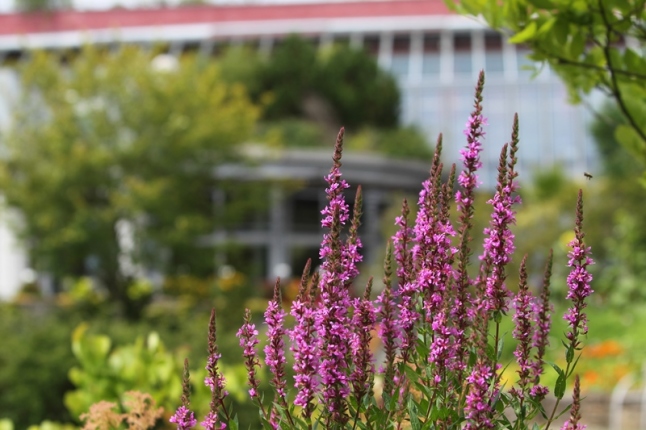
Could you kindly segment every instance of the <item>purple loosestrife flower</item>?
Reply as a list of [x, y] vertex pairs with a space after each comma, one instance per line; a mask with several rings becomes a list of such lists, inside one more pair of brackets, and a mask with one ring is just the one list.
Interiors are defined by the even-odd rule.
[[286, 333], [284, 326], [284, 321], [285, 313], [282, 308], [281, 302], [280, 285], [280, 280], [277, 278], [274, 289], [274, 294], [273, 299], [269, 302], [264, 315], [268, 330], [267, 334], [269, 342], [264, 348], [265, 356], [265, 362], [273, 376], [271, 382], [275, 388], [282, 404], [286, 407], [286, 383], [285, 368], [284, 337]]
[[188, 365], [188, 359], [184, 359], [184, 364], [182, 385], [182, 398], [181, 396], [182, 405], [176, 410], [175, 414], [170, 417], [169, 422], [173, 423], [177, 425], [177, 430], [191, 430], [197, 423], [194, 414], [189, 408], [190, 400], [190, 385]]
[[467, 305], [472, 301], [468, 289], [471, 283], [468, 273], [468, 266], [471, 253], [470, 244], [472, 240], [471, 231], [473, 225], [472, 221], [474, 214], [474, 192], [478, 185], [477, 171], [482, 165], [479, 158], [482, 147], [481, 141], [485, 134], [483, 128], [486, 123], [486, 119], [482, 114], [482, 94], [485, 78], [484, 72], [480, 72], [479, 78], [475, 91], [474, 108], [467, 123], [467, 128], [464, 132], [467, 136], [467, 147], [460, 153], [464, 168], [457, 179], [461, 189], [456, 192], [455, 197], [457, 208], [460, 214], [458, 235], [459, 239], [458, 264], [455, 276], [456, 280], [454, 306], [452, 306], [451, 319], [456, 322], [456, 334], [455, 345], [456, 349], [455, 366], [458, 371], [457, 378], [462, 379], [468, 352], [468, 344], [465, 336], [467, 328], [471, 325], [475, 315], [472, 307]]
[[226, 424], [219, 422], [218, 410], [221, 408], [226, 416], [226, 409], [223, 402], [228, 393], [225, 389], [225, 379], [218, 369], [218, 362], [221, 357], [216, 342], [216, 323], [215, 310], [212, 309], [209, 322], [208, 345], [208, 351], [209, 355], [206, 368], [208, 375], [204, 381], [205, 385], [210, 388], [211, 394], [210, 411], [200, 424], [207, 430], [221, 430], [226, 429]]
[[578, 336], [587, 334], [588, 330], [587, 323], [587, 317], [583, 310], [587, 305], [584, 300], [593, 293], [590, 284], [592, 280], [592, 276], [586, 268], [595, 263], [590, 256], [590, 247], [586, 247], [583, 241], [584, 235], [582, 228], [583, 220], [583, 204], [582, 191], [579, 190], [577, 205], [575, 227], [575, 239], [568, 244], [572, 249], [568, 254], [568, 266], [572, 268], [570, 273], [567, 278], [568, 292], [566, 298], [572, 301], [572, 305], [565, 314], [564, 319], [568, 321], [571, 330], [565, 335], [575, 349], [579, 346]]
[[[515, 249], [514, 236], [509, 227], [517, 222], [512, 206], [521, 202], [520, 197], [514, 194], [518, 187], [514, 180], [518, 175], [514, 168], [517, 161], [516, 153], [518, 149], [518, 116], [515, 115], [512, 130], [511, 143], [503, 146], [500, 156], [498, 169], [499, 173], [494, 197], [487, 202], [492, 205], [493, 210], [489, 227], [484, 229], [484, 254], [480, 257], [483, 262], [481, 270], [481, 276], [486, 277], [485, 307], [487, 311], [496, 313], [500, 312], [505, 313], [508, 307], [507, 302], [510, 294], [504, 283], [506, 278], [505, 267], [511, 261], [511, 257]], [[509, 148], [509, 162], [507, 155]]]
[[511, 393], [519, 399], [521, 403], [521, 407], [528, 393], [530, 383], [531, 383], [532, 368], [530, 360], [531, 344], [533, 333], [532, 321], [534, 316], [532, 307], [533, 297], [527, 285], [527, 276], [526, 265], [527, 255], [521, 260], [519, 290], [515, 298], [515, 313], [513, 319], [515, 324], [513, 332], [513, 336], [518, 342], [514, 355], [519, 366], [518, 372], [519, 376], [518, 387], [512, 388]]
[[410, 283], [414, 274], [414, 271], [411, 252], [409, 248], [411, 241], [412, 243], [413, 229], [408, 224], [408, 219], [410, 212], [407, 200], [403, 198], [401, 215], [395, 218], [395, 224], [399, 227], [396, 233], [391, 239], [394, 246], [394, 253], [397, 266], [396, 274], [400, 285]]
[[478, 359], [470, 374], [466, 380], [469, 385], [469, 391], [466, 397], [466, 401], [464, 409], [467, 422], [463, 429], [468, 430], [475, 430], [491, 428], [496, 428], [492, 420], [492, 413], [489, 401], [489, 386], [494, 374], [490, 366], [486, 364], [484, 359]]
[[228, 427], [226, 424], [219, 421], [219, 418], [216, 412], [210, 411], [203, 420], [200, 424], [206, 430], [224, 430]]
[[347, 240], [341, 251], [341, 262], [343, 269], [343, 277], [347, 289], [352, 281], [360, 273], [356, 265], [361, 262], [363, 258], [359, 251], [362, 247], [362, 243], [358, 235], [358, 230], [360, 225], [360, 221], [362, 213], [362, 189], [359, 185], [357, 189], [352, 220]]
[[317, 311], [316, 324], [318, 335], [318, 347], [320, 354], [319, 374], [321, 379], [323, 407], [329, 415], [327, 425], [344, 424], [348, 419], [345, 412], [347, 406], [345, 402], [350, 390], [348, 383], [348, 368], [350, 329], [350, 320], [348, 314], [351, 303], [348, 288], [351, 274], [344, 262], [349, 260], [340, 239], [341, 228], [348, 220], [348, 206], [341, 192], [350, 186], [341, 178], [340, 171], [344, 131], [342, 127], [337, 138], [333, 159], [334, 163], [329, 175], [325, 178], [328, 184], [327, 193], [328, 205], [322, 212], [324, 216], [322, 226], [328, 228], [329, 232], [325, 234], [321, 247], [320, 255], [323, 260], [320, 283], [320, 303]]
[[370, 345], [372, 338], [372, 333], [376, 320], [376, 311], [370, 299], [372, 284], [372, 278], [370, 278], [367, 285], [362, 298], [355, 299], [354, 307], [355, 311], [352, 320], [352, 324], [353, 330], [350, 344], [353, 368], [350, 378], [353, 388], [354, 393], [359, 405], [365, 395], [372, 394], [372, 383], [375, 370]]
[[257, 340], [258, 332], [253, 324], [251, 322], [251, 314], [248, 308], [245, 311], [244, 323], [237, 333], [240, 343], [240, 345], [243, 349], [243, 356], [245, 359], [245, 365], [248, 374], [249, 394], [251, 398], [259, 402], [260, 402], [259, 391], [258, 393], [259, 382], [256, 375], [256, 368], [260, 365], [255, 348], [259, 341]]
[[[316, 314], [312, 304], [312, 295], [307, 291], [308, 279], [312, 260], [308, 260], [302, 276], [298, 296], [292, 304], [290, 313], [295, 319], [295, 327], [288, 333], [292, 344], [290, 348], [294, 357], [294, 383], [297, 393], [293, 403], [303, 408], [302, 417], [309, 420], [314, 408], [312, 402], [318, 387], [317, 373], [319, 365], [315, 321]], [[312, 287], [317, 281], [317, 273], [315, 273], [311, 282]]]
[[395, 320], [396, 316], [395, 313], [396, 305], [392, 293], [392, 243], [389, 241], [387, 245], [386, 255], [384, 261], [384, 275], [383, 280], [384, 288], [382, 292], [378, 297], [376, 301], [379, 307], [378, 312], [380, 323], [378, 334], [382, 341], [386, 358], [386, 368], [379, 370], [384, 373], [384, 392], [392, 396], [394, 387], [393, 381], [394, 377], [394, 365], [396, 356], [398, 332]]
[[[401, 216], [396, 218], [396, 224], [399, 228], [395, 235], [391, 238], [394, 244], [394, 253], [397, 264], [398, 289], [397, 294], [399, 298], [397, 324], [391, 328], [390, 326], [381, 328], [390, 332], [396, 339], [401, 333], [400, 353], [403, 361], [409, 361], [409, 355], [412, 348], [414, 347], [417, 335], [415, 327], [419, 319], [419, 314], [415, 308], [416, 298], [419, 291], [416, 284], [413, 279], [414, 273], [412, 258], [412, 252], [408, 248], [408, 244], [412, 242], [413, 229], [408, 226], [408, 217], [410, 212], [407, 201], [403, 200]], [[387, 335], [383, 334], [382, 339]]]
[[[453, 165], [447, 183], [437, 186], [440, 190], [438, 197], [438, 208], [436, 226], [437, 230], [433, 237], [433, 251], [430, 258], [432, 264], [431, 269], [434, 277], [438, 283], [431, 299], [425, 303], [427, 321], [431, 322], [433, 333], [429, 362], [434, 364], [434, 380], [437, 385], [445, 378], [445, 372], [456, 367], [456, 344], [453, 340], [460, 336], [451, 318], [451, 310], [453, 306], [454, 296], [455, 273], [452, 266], [454, 255], [458, 250], [451, 246], [451, 237], [456, 235], [450, 220], [450, 209], [451, 195], [455, 178], [455, 165]], [[438, 175], [442, 173], [439, 169]]]
[[180, 406], [175, 413], [168, 421], [177, 425], [177, 430], [185, 430], [192, 429], [198, 423], [194, 416], [194, 413], [184, 406]]
[[456, 192], [456, 202], [458, 205], [458, 210], [463, 213], [470, 213], [472, 218], [473, 192], [478, 185], [478, 177], [476, 172], [482, 165], [479, 156], [482, 149], [482, 145], [481, 141], [485, 134], [482, 126], [487, 125], [487, 120], [482, 114], [482, 93], [484, 86], [484, 72], [480, 72], [475, 95], [474, 110], [467, 121], [464, 133], [467, 138], [467, 147], [459, 151], [465, 168], [458, 177], [458, 183], [463, 189]]
[[540, 377], [543, 373], [544, 357], [546, 347], [549, 346], [549, 334], [551, 327], [551, 321], [550, 314], [552, 307], [549, 301], [550, 295], [550, 281], [552, 269], [553, 255], [553, 251], [550, 249], [545, 269], [542, 290], [540, 300], [534, 301], [534, 310], [536, 325], [533, 335], [532, 343], [532, 347], [536, 348], [536, 353], [531, 364], [532, 369], [533, 385], [530, 391], [531, 396], [540, 401], [546, 396], [549, 391], [547, 387], [540, 385]]
[[482, 274], [485, 278], [485, 296], [481, 298], [484, 312], [504, 312], [508, 310], [507, 300], [510, 294], [504, 284], [506, 278], [505, 267], [511, 260], [511, 256], [516, 247], [513, 242], [514, 236], [507, 226], [515, 222], [515, 214], [511, 208], [513, 201], [507, 175], [507, 152], [508, 146], [504, 145], [500, 155], [500, 159], [498, 181], [494, 197], [486, 202], [494, 206], [489, 227], [485, 228], [484, 251], [480, 258], [483, 262]]
[[578, 423], [581, 419], [580, 410], [580, 382], [579, 375], [575, 375], [573, 395], [573, 401], [572, 406], [570, 410], [570, 417], [564, 424], [561, 428], [561, 430], [585, 430], [587, 426]]
[[453, 271], [451, 266], [453, 253], [451, 246], [451, 238], [455, 233], [449, 219], [448, 203], [449, 199], [443, 194], [448, 192], [448, 187], [444, 187], [441, 180], [443, 166], [440, 161], [441, 137], [436, 147], [430, 179], [423, 182], [423, 187], [419, 195], [417, 216], [414, 229], [415, 237], [415, 245], [413, 249], [414, 262], [417, 272], [415, 291], [423, 295], [424, 299], [425, 322], [433, 327], [433, 339], [428, 360], [435, 365], [435, 381], [439, 383], [440, 375], [451, 357], [450, 351], [452, 330], [449, 326], [447, 315], [442, 312], [446, 300], [448, 279], [452, 276]]

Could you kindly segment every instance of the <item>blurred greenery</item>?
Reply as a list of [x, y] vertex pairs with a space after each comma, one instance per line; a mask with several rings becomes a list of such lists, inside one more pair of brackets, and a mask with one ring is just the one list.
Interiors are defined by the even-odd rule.
[[234, 84], [242, 84], [255, 102], [264, 108], [257, 137], [262, 141], [289, 148], [329, 148], [333, 137], [342, 125], [347, 126], [345, 148], [349, 151], [363, 151], [379, 153], [400, 158], [415, 158], [430, 159], [432, 151], [423, 134], [413, 126], [399, 126], [400, 93], [394, 78], [379, 68], [374, 58], [365, 51], [342, 44], [334, 44], [320, 51], [310, 40], [293, 35], [281, 41], [275, 48], [270, 56], [265, 57], [259, 52], [243, 46], [232, 47], [225, 50], [218, 60], [224, 81]]
[[[164, 408], [167, 418], [180, 403], [182, 363], [185, 356], [189, 358], [193, 388], [193, 406], [203, 415], [208, 407], [210, 393], [202, 382], [205, 376], [204, 364], [207, 357], [207, 326], [211, 307], [216, 309], [218, 328], [218, 346], [222, 355], [221, 366], [227, 378], [227, 389], [246, 428], [256, 422], [257, 414], [246, 398], [246, 373], [241, 358], [241, 351], [235, 333], [241, 324], [244, 307], [253, 308], [256, 316], [261, 316], [268, 301], [257, 298], [259, 287], [240, 273], [233, 272], [217, 278], [196, 291], [192, 286], [197, 280], [182, 278], [177, 287], [169, 290], [170, 297], [159, 297], [147, 307], [138, 322], [121, 318], [113, 303], [91, 294], [64, 293], [55, 304], [33, 299], [25, 304], [0, 304], [0, 338], [6, 339], [0, 349], [0, 418], [10, 419], [17, 428], [26, 428], [47, 419], [62, 422], [78, 422], [78, 416], [99, 400], [120, 401], [125, 392], [131, 389], [146, 391]], [[86, 279], [70, 286], [71, 290], [83, 290]]]
[[374, 58], [364, 51], [343, 45], [333, 45], [327, 50], [317, 51], [317, 47], [311, 41], [292, 34], [279, 42], [269, 57], [263, 58], [259, 52], [243, 47], [234, 47], [227, 50], [220, 59], [223, 78], [229, 82], [243, 84], [256, 102], [264, 105], [263, 119], [269, 121], [290, 118], [306, 118], [321, 121], [330, 121], [336, 126], [341, 121], [349, 128], [358, 128], [362, 126], [374, 126], [382, 128], [393, 128], [398, 126], [400, 95], [395, 80], [386, 72], [379, 68]]
[[[240, 159], [237, 149], [252, 133], [258, 110], [248, 99], [243, 87], [224, 83], [216, 66], [187, 55], [170, 68], [157, 67], [155, 53], [125, 46], [113, 52], [86, 45], [78, 55], [69, 54], [63, 66], [59, 57], [36, 51], [18, 69], [24, 91], [13, 111], [13, 121], [3, 140], [3, 156], [0, 162], [0, 188], [9, 207], [20, 210], [19, 233], [27, 244], [31, 259], [37, 270], [50, 272], [57, 277], [90, 275], [98, 279], [114, 298], [129, 303], [126, 287], [135, 273], [125, 273], [118, 260], [125, 253], [136, 264], [167, 274], [186, 271], [201, 274], [213, 272], [213, 248], [198, 244], [197, 239], [213, 230], [222, 208], [215, 206], [211, 195], [216, 185], [212, 169], [220, 162]], [[121, 228], [130, 229], [136, 244], [129, 250], [122, 245]], [[226, 210], [235, 211], [235, 205], [228, 205]], [[233, 188], [233, 184], [222, 184], [223, 188]], [[257, 193], [263, 189], [254, 183]]]

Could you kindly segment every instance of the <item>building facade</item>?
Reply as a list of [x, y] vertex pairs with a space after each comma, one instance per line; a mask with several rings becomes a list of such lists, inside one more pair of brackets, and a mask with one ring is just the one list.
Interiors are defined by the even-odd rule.
[[98, 12], [64, 12], [30, 15], [0, 15], [0, 60], [20, 57], [26, 48], [61, 49], [77, 48], [84, 43], [110, 44], [129, 43], [148, 45], [161, 42], [169, 44], [169, 53], [175, 56], [186, 50], [195, 50], [205, 55], [215, 55], [225, 46], [245, 43], [267, 53], [287, 35], [294, 33], [311, 39], [322, 48], [333, 43], [345, 43], [368, 50], [376, 57], [381, 67], [394, 73], [402, 92], [402, 122], [419, 126], [433, 143], [440, 132], [444, 134], [446, 162], [457, 162], [463, 141], [462, 131], [472, 105], [473, 89], [479, 70], [485, 70], [487, 77], [484, 112], [490, 123], [483, 157], [484, 169], [481, 179], [486, 186], [493, 186], [500, 147], [509, 139], [513, 115], [517, 112], [520, 118], [520, 179], [527, 178], [536, 170], [559, 165], [574, 177], [580, 177], [584, 171], [594, 171], [597, 164], [596, 150], [586, 130], [592, 116], [584, 107], [568, 105], [565, 87], [548, 68], [533, 78], [526, 50], [519, 46], [510, 44], [500, 35], [489, 30], [477, 21], [451, 13], [441, 0], [387, 0], [301, 4], [210, 6], [132, 10], [120, 9]]
[[[195, 51], [205, 56], [215, 56], [226, 46], [242, 44], [254, 46], [268, 56], [285, 36], [295, 33], [309, 39], [323, 49], [335, 43], [345, 43], [373, 54], [381, 67], [394, 75], [402, 92], [401, 112], [402, 123], [418, 125], [433, 143], [438, 133], [444, 133], [444, 163], [458, 162], [464, 142], [463, 129], [472, 107], [474, 86], [480, 69], [486, 72], [484, 114], [489, 120], [482, 159], [483, 167], [480, 178], [486, 188], [494, 186], [500, 147], [509, 140], [514, 112], [520, 116], [519, 180], [526, 180], [534, 171], [559, 165], [572, 176], [581, 177], [584, 171], [595, 171], [597, 155], [586, 128], [592, 116], [584, 108], [568, 105], [565, 87], [548, 68], [533, 76], [523, 47], [513, 45], [475, 20], [452, 14], [441, 0], [387, 0], [279, 5], [201, 6], [134, 10], [120, 9], [98, 12], [65, 11], [30, 15], [0, 15], [0, 65], [17, 61], [30, 49], [62, 50], [77, 49], [87, 43], [115, 46], [124, 43], [148, 46], [160, 43], [168, 44], [168, 54], [175, 56], [187, 51]], [[329, 156], [302, 155], [298, 151], [261, 165], [254, 173], [235, 166], [226, 167], [219, 175], [238, 177], [269, 177], [278, 171], [283, 175], [306, 175], [307, 186], [294, 195], [286, 196], [278, 188], [272, 192], [267, 222], [233, 232], [216, 232], [210, 240], [216, 243], [235, 241], [247, 246], [269, 276], [298, 272], [305, 257], [315, 257], [322, 234], [317, 226], [318, 212], [324, 203], [322, 178], [329, 168]], [[384, 206], [384, 192], [396, 184], [409, 191], [417, 190], [426, 170], [425, 166], [400, 166], [366, 159], [353, 161], [347, 172], [356, 171], [362, 177], [352, 183], [366, 186], [366, 205], [373, 205], [377, 214]], [[17, 79], [9, 67], [0, 67], [1, 98], [15, 94]], [[0, 292], [14, 290], [21, 277], [19, 269], [10, 280], [1, 280]], [[376, 219], [367, 219], [363, 227], [370, 238], [377, 227]], [[0, 124], [8, 118], [7, 103], [0, 103]], [[5, 256], [16, 253], [12, 242], [12, 250], [0, 249], [0, 261], [9, 261]], [[373, 246], [367, 243], [368, 261]]]

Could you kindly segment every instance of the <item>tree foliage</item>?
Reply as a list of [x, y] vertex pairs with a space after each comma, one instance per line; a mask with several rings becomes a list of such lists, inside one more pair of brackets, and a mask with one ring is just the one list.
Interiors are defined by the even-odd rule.
[[353, 151], [373, 152], [400, 158], [430, 158], [432, 154], [430, 146], [421, 132], [412, 126], [400, 127], [399, 122], [400, 92], [393, 77], [379, 68], [374, 58], [366, 51], [341, 44], [335, 44], [319, 50], [309, 41], [294, 35], [288, 37], [277, 45], [270, 56], [264, 57], [256, 51], [240, 46], [228, 48], [219, 59], [223, 79], [231, 83], [240, 83], [246, 87], [253, 100], [264, 107], [259, 139], [285, 147], [304, 148], [323, 148], [329, 146], [329, 138], [342, 124], [349, 130], [346, 149]]
[[268, 58], [262, 59], [256, 52], [237, 48], [228, 50], [222, 59], [223, 76], [233, 82], [243, 83], [255, 100], [265, 104], [264, 120], [279, 120], [287, 118], [300, 118], [317, 119], [317, 112], [312, 112], [311, 103], [322, 103], [334, 122], [343, 121], [344, 125], [351, 129], [363, 126], [373, 126], [388, 128], [398, 126], [400, 95], [395, 81], [388, 73], [380, 69], [373, 58], [365, 51], [342, 45], [336, 45], [318, 52], [316, 46], [306, 39], [293, 35], [281, 41]]
[[509, 42], [526, 45], [531, 51], [530, 59], [548, 65], [560, 76], [567, 86], [572, 100], [577, 103], [594, 89], [602, 91], [614, 100], [626, 121], [617, 127], [615, 134], [617, 141], [628, 149], [642, 164], [646, 164], [646, 62], [643, 48], [646, 37], [646, 0], [524, 0], [445, 0], [450, 7], [464, 14], [481, 17], [492, 27], [510, 36]]
[[[88, 274], [96, 277], [117, 297], [125, 297], [128, 273], [124, 269], [124, 257], [133, 263], [142, 262], [165, 273], [212, 267], [212, 250], [198, 247], [197, 238], [212, 231], [218, 210], [211, 197], [214, 185], [213, 168], [217, 163], [238, 158], [237, 147], [251, 134], [258, 111], [250, 102], [241, 86], [227, 85], [221, 80], [217, 67], [187, 57], [168, 70], [153, 67], [153, 55], [130, 46], [111, 53], [87, 46], [77, 57], [67, 57], [66, 67], [61, 67], [61, 58], [43, 53], [35, 53], [18, 70], [23, 90], [14, 110], [12, 125], [4, 140], [4, 156], [0, 162], [0, 187], [8, 205], [20, 212], [20, 232], [28, 245], [32, 260], [37, 269], [48, 271], [60, 277]], [[138, 240], [136, 249], [123, 244], [129, 235]]]

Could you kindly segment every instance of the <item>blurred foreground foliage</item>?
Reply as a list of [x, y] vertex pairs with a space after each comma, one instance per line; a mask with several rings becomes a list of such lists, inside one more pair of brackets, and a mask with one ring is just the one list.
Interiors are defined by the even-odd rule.
[[[222, 368], [228, 380], [228, 388], [241, 411], [247, 410], [244, 396], [246, 371], [240, 359], [241, 353], [235, 333], [241, 323], [244, 307], [263, 308], [267, 301], [258, 297], [259, 287], [241, 274], [231, 273], [225, 279], [217, 278], [196, 293], [192, 288], [172, 290], [172, 297], [159, 297], [146, 307], [140, 319], [136, 321], [122, 319], [114, 303], [93, 294], [80, 294], [86, 279], [69, 287], [76, 293], [62, 293], [55, 303], [23, 298], [23, 304], [0, 304], [0, 338], [5, 339], [0, 350], [0, 417], [10, 420], [17, 430], [49, 420], [64, 423], [79, 422], [79, 415], [88, 411], [91, 405], [100, 401], [110, 401], [122, 405], [126, 391], [137, 390], [149, 393], [159, 406], [164, 407], [166, 422], [181, 395], [181, 371], [183, 358], [189, 356], [196, 406], [208, 407], [209, 391], [202, 383], [205, 373], [204, 353], [207, 349], [207, 331], [210, 310], [213, 306], [218, 314], [219, 345], [223, 355]], [[252, 413], [247, 417], [241, 416], [241, 421], [252, 426], [257, 414]], [[191, 285], [196, 282], [183, 278], [184, 284]]]

